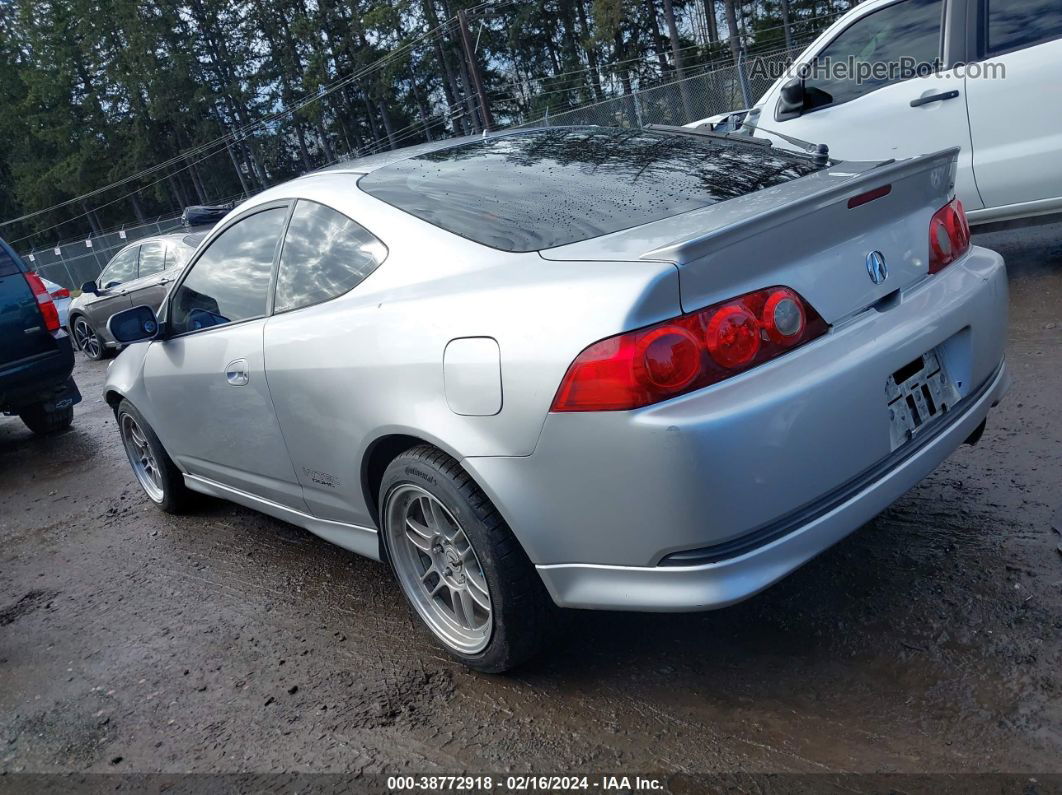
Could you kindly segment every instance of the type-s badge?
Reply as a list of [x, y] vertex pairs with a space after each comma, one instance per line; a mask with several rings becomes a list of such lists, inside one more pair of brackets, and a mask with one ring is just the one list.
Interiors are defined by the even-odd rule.
[[310, 479], [313, 483], [334, 489], [340, 486], [339, 480], [331, 474], [303, 467], [302, 470], [305, 476]]

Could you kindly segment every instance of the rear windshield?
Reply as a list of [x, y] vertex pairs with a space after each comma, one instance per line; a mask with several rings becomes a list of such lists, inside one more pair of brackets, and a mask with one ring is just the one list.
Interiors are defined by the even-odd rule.
[[763, 146], [659, 132], [605, 128], [559, 128], [497, 137], [420, 155], [385, 166], [360, 178], [358, 185], [369, 194], [423, 220], [478, 243], [511, 252], [535, 251], [580, 241], [676, 215], [782, 183], [818, 170], [809, 158]]

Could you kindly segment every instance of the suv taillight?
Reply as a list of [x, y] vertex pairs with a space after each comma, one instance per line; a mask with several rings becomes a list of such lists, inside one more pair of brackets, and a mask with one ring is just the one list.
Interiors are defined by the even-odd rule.
[[931, 274], [936, 273], [966, 253], [970, 245], [970, 231], [962, 203], [957, 198], [935, 212], [931, 219], [929, 234], [929, 266], [927, 271]]
[[58, 311], [51, 296], [36, 273], [28, 272], [23, 274], [35, 297], [44, 320], [47, 331], [52, 332], [60, 330], [60, 325]]
[[744, 295], [668, 321], [596, 342], [581, 352], [567, 370], [550, 409], [554, 412], [628, 410], [655, 403], [720, 381], [757, 366], [823, 334], [827, 329], [826, 323], [802, 297], [787, 287], [771, 287]]

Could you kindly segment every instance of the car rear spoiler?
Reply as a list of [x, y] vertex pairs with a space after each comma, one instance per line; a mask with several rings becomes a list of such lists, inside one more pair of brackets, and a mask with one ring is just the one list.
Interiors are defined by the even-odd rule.
[[[938, 152], [898, 161], [892, 160], [885, 161], [842, 181], [780, 204], [764, 212], [752, 213], [735, 222], [696, 236], [674, 241], [643, 253], [640, 258], [644, 260], [661, 260], [682, 263], [689, 262], [785, 223], [805, 218], [812, 224], [814, 214], [834, 204], [855, 199], [876, 187], [929, 171], [929, 188], [939, 193], [953, 192], [955, 172], [959, 147], [952, 147]], [[830, 166], [831, 171], [837, 172], [846, 169], [843, 161]]]

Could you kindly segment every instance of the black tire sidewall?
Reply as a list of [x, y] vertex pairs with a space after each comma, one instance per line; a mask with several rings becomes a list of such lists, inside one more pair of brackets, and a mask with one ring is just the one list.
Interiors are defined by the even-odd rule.
[[19, 415], [24, 424], [34, 433], [38, 435], [47, 435], [57, 433], [69, 427], [73, 419], [73, 405], [50, 412], [44, 409], [43, 404], [37, 404], [21, 411]]
[[[524, 616], [520, 615], [523, 605], [515, 604], [505, 574], [515, 561], [500, 562], [497, 529], [490, 531], [484, 521], [495, 509], [474, 485], [473, 492], [483, 500], [477, 508], [468, 501], [468, 486], [463, 490], [454, 477], [435, 461], [407, 453], [399, 456], [385, 469], [380, 488], [380, 523], [385, 555], [393, 569], [394, 562], [385, 525], [388, 498], [396, 487], [406, 484], [418, 486], [440, 500], [452, 514], [469, 538], [483, 569], [491, 599], [493, 624], [490, 641], [485, 649], [475, 654], [463, 654], [444, 643], [421, 619], [417, 621], [436, 643], [464, 664], [483, 672], [500, 672], [512, 667], [514, 658], [526, 657], [514, 642], [513, 631], [518, 630]], [[410, 602], [410, 609], [416, 614], [416, 609]], [[504, 533], [511, 532], [504, 526]]]
[[74, 341], [81, 352], [89, 359], [95, 361], [99, 361], [107, 358], [107, 349], [95, 328], [87, 317], [79, 315], [75, 317], [71, 324], [71, 331], [73, 332], [78, 322], [83, 321], [97, 339], [100, 347], [99, 355], [94, 356], [82, 347], [77, 339], [77, 335], [73, 334]]
[[[163, 498], [161, 502], [157, 502], [144, 491], [144, 496], [152, 503], [164, 511], [177, 514], [186, 505], [188, 493], [184, 484], [183, 475], [166, 452], [156, 434], [133, 404], [124, 398], [120, 403], [115, 413], [121, 443], [125, 452], [125, 440], [121, 436], [121, 419], [124, 414], [131, 416], [143, 432], [162, 474], [163, 488]], [[141, 484], [137, 480], [137, 487], [143, 491]]]

